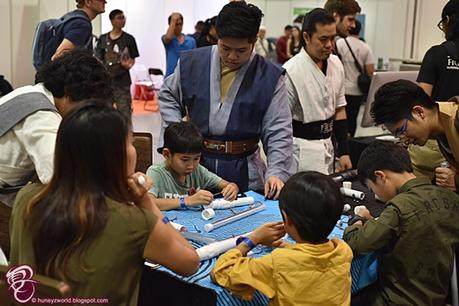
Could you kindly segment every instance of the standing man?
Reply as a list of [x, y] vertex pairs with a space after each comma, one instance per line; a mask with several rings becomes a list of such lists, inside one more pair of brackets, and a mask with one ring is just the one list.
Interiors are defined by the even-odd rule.
[[278, 39], [276, 44], [277, 62], [282, 65], [283, 64], [290, 58], [287, 54], [287, 42], [291, 36], [293, 27], [291, 25], [287, 25], [284, 29], [284, 36], [282, 36]]
[[375, 71], [372, 51], [368, 44], [359, 39], [361, 24], [357, 19], [355, 22], [355, 27], [350, 29], [349, 36], [336, 41], [336, 48], [343, 64], [345, 75], [345, 89], [347, 105], [346, 106], [346, 111], [348, 118], [349, 133], [352, 138], [355, 134], [357, 125], [356, 121], [360, 108], [365, 96], [359, 88], [357, 80], [360, 74], [360, 73], [356, 66], [354, 55], [357, 60], [357, 64], [362, 68], [363, 72], [371, 77]]
[[131, 103], [131, 94], [130, 90], [131, 80], [129, 70], [135, 63], [135, 60], [139, 55], [135, 39], [133, 36], [123, 31], [126, 22], [126, 18], [123, 12], [119, 8], [110, 12], [109, 17], [113, 28], [110, 32], [101, 35], [98, 41], [96, 49], [96, 55], [106, 64], [111, 76], [115, 102], [118, 109], [130, 117], [132, 112]]
[[351, 29], [355, 27], [356, 15], [362, 11], [357, 1], [353, 0], [327, 0], [324, 9], [331, 14], [335, 18], [337, 34], [342, 37], [348, 36]]
[[180, 55], [181, 51], [190, 50], [196, 48], [196, 42], [194, 38], [186, 35], [182, 33], [183, 25], [183, 16], [179, 13], [172, 13], [168, 18], [168, 22], [169, 26], [165, 35], [161, 38], [166, 50], [166, 72], [165, 77], [166, 77], [173, 73]]
[[[431, 47], [424, 56], [417, 80], [418, 84], [435, 101], [448, 101], [451, 97], [459, 95], [459, 88], [457, 85], [459, 81], [459, 0], [450, 0], [444, 7], [441, 14], [441, 19], [438, 25], [439, 29], [445, 34], [445, 40], [442, 44]], [[432, 179], [435, 173], [435, 168], [437, 171], [448, 171], [447, 168], [438, 168], [444, 158], [435, 140], [428, 140], [424, 146], [409, 146], [409, 150], [414, 169], [416, 174], [426, 176]]]
[[[166, 79], [159, 95], [160, 110], [164, 124], [163, 128], [172, 122], [178, 122], [185, 116], [198, 127], [204, 138], [204, 150], [201, 161], [204, 166], [226, 180], [236, 182], [241, 191], [251, 190], [264, 190], [265, 196], [277, 198], [285, 182], [291, 174], [292, 141], [291, 115], [288, 105], [283, 70], [253, 52], [261, 20], [263, 14], [256, 6], [240, 1], [234, 1], [224, 6], [217, 18], [217, 31], [219, 39], [217, 46], [201, 48], [183, 53], [173, 75]], [[267, 172], [260, 157], [258, 143], [262, 141], [267, 157]]]
[[350, 160], [347, 136], [346, 103], [344, 89], [344, 69], [338, 57], [332, 54], [336, 32], [336, 26], [334, 17], [323, 9], [317, 8], [305, 15], [302, 27], [302, 34], [305, 44], [301, 51], [284, 65], [287, 72], [287, 81], [288, 97], [293, 119], [293, 128], [294, 158], [296, 162], [296, 171], [305, 171], [312, 170], [327, 174], [334, 173], [334, 145], [331, 137], [334, 132], [338, 146], [337, 152], [339, 157], [340, 170], [351, 169], [352, 165]]
[[72, 50], [77, 47], [85, 47], [89, 50], [92, 50], [92, 26], [91, 21], [95, 19], [97, 15], [105, 12], [105, 8], [106, 0], [76, 0], [77, 6], [77, 10], [76, 10], [67, 14], [78, 14], [85, 18], [75, 18], [65, 23], [63, 30], [63, 39], [51, 59], [52, 60], [61, 55], [62, 52]]

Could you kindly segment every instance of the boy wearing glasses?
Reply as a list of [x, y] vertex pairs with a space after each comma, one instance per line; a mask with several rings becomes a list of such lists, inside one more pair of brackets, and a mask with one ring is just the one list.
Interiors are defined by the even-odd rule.
[[[457, 86], [459, 79], [459, 0], [450, 0], [444, 7], [441, 14], [441, 19], [438, 24], [438, 28], [445, 34], [445, 40], [442, 44], [433, 46], [426, 52], [422, 64], [417, 80], [420, 87], [435, 101], [446, 101], [452, 97], [459, 95], [459, 87]], [[423, 146], [410, 146], [409, 151], [415, 173], [433, 178], [435, 169], [439, 166], [444, 159], [436, 141], [430, 140]]]
[[450, 168], [442, 167], [435, 168], [435, 176], [436, 184], [456, 192], [458, 191], [459, 183], [459, 179], [457, 170], [459, 169], [459, 129], [458, 106], [457, 101], [436, 103], [430, 96], [425, 93], [423, 89], [416, 84], [406, 80], [398, 80], [384, 85], [375, 93], [375, 100], [371, 112], [376, 124], [384, 124], [387, 129], [395, 136], [400, 138], [406, 145], [413, 144], [424, 146], [429, 139], [436, 139], [444, 157], [450, 164]]
[[[382, 249], [382, 255], [379, 260], [379, 278], [376, 283], [352, 297], [352, 305], [445, 305], [450, 285], [455, 250], [459, 244], [459, 196], [449, 190], [432, 185], [426, 178], [418, 178], [414, 175], [408, 152], [401, 146], [388, 142], [374, 142], [362, 152], [357, 166], [359, 179], [365, 184], [385, 202], [385, 208], [377, 219], [373, 218], [367, 210], [358, 212], [355, 218], [350, 221], [343, 238], [353, 250], [354, 255], [366, 254], [373, 251]], [[407, 132], [417, 130], [417, 126], [412, 126], [409, 119]], [[417, 113], [412, 117], [419, 117]]]

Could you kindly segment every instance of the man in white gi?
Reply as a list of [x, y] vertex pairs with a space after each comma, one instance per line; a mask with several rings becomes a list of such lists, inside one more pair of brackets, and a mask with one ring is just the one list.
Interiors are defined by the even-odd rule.
[[288, 96], [293, 118], [294, 156], [297, 166], [296, 171], [303, 171], [312, 170], [327, 174], [334, 173], [334, 148], [331, 135], [334, 134], [338, 144], [339, 170], [343, 170], [352, 168], [347, 140], [346, 104], [344, 88], [344, 69], [338, 57], [332, 54], [336, 32], [335, 18], [323, 9], [318, 8], [313, 10], [305, 16], [302, 28], [302, 33], [305, 45], [301, 52], [284, 64], [287, 74], [287, 82]]
[[[241, 192], [248, 189], [264, 191], [265, 196], [277, 198], [284, 183], [291, 176], [292, 142], [291, 114], [288, 104], [283, 70], [253, 52], [261, 19], [262, 13], [256, 6], [239, 1], [226, 4], [218, 16], [216, 27], [219, 38], [218, 45], [182, 52], [179, 62], [173, 74], [166, 79], [159, 95], [160, 109], [163, 121], [163, 128], [172, 122], [178, 122], [185, 116], [197, 126], [204, 138], [204, 150], [200, 161], [206, 168], [227, 180], [237, 183]], [[258, 148], [259, 139], [262, 143], [267, 156], [267, 170], [261, 160]], [[162, 132], [159, 147], [162, 147]]]

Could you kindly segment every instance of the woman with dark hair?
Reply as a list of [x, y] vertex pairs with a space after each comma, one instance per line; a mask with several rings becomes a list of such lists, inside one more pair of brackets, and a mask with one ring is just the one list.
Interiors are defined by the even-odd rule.
[[19, 192], [13, 210], [11, 229], [11, 265], [30, 265], [37, 273], [68, 282], [75, 297], [107, 297], [111, 305], [137, 305], [137, 291], [144, 258], [167, 267], [179, 274], [190, 275], [198, 269], [199, 259], [194, 249], [168, 224], [147, 192], [153, 183], [148, 177], [140, 173], [135, 173], [136, 151], [132, 144], [131, 122], [117, 110], [98, 100], [91, 100], [75, 108], [63, 119], [58, 132], [55, 151], [55, 165], [53, 177], [48, 185], [30, 184]]
[[301, 32], [299, 27], [297, 26], [293, 26], [292, 30], [292, 34], [287, 43], [288, 48], [287, 49], [287, 54], [290, 58], [294, 56], [300, 52], [301, 50]]

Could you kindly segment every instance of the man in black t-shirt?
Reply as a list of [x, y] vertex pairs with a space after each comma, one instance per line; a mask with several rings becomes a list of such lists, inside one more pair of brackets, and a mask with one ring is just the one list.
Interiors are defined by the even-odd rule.
[[85, 47], [90, 50], [92, 50], [92, 29], [91, 21], [95, 19], [97, 15], [105, 12], [105, 6], [106, 0], [75, 0], [77, 4], [77, 9], [73, 12], [80, 14], [86, 18], [75, 18], [65, 23], [63, 30], [63, 39], [50, 60], [53, 60], [63, 52], [72, 50], [77, 47]]
[[101, 35], [98, 41], [96, 49], [96, 56], [100, 58], [105, 64], [109, 70], [112, 80], [112, 84], [115, 98], [115, 102], [119, 110], [130, 116], [132, 111], [131, 106], [131, 99], [130, 86], [131, 82], [129, 70], [135, 63], [135, 60], [139, 55], [136, 42], [133, 36], [121, 30], [125, 25], [126, 19], [122, 11], [117, 9], [110, 12], [109, 17], [113, 27], [112, 31], [105, 34]]
[[[448, 101], [451, 97], [459, 95], [459, 0], [450, 0], [443, 8], [440, 21], [437, 26], [445, 33], [446, 41], [439, 45], [434, 46], [429, 49], [425, 55], [422, 64], [417, 80], [420, 87], [435, 101]], [[430, 139], [424, 147], [414, 146], [410, 146], [409, 150], [415, 172], [418, 175], [424, 175], [431, 178], [441, 175], [447, 175], [451, 176], [451, 169], [439, 167], [444, 158], [436, 141]]]
[[459, 60], [459, 0], [452, 0], [447, 3], [443, 9], [441, 19], [438, 26], [445, 34], [446, 41], [439, 45], [434, 46], [429, 49], [425, 55], [417, 80], [419, 84], [424, 90], [428, 94], [436, 101], [446, 101], [452, 97], [459, 95]]

